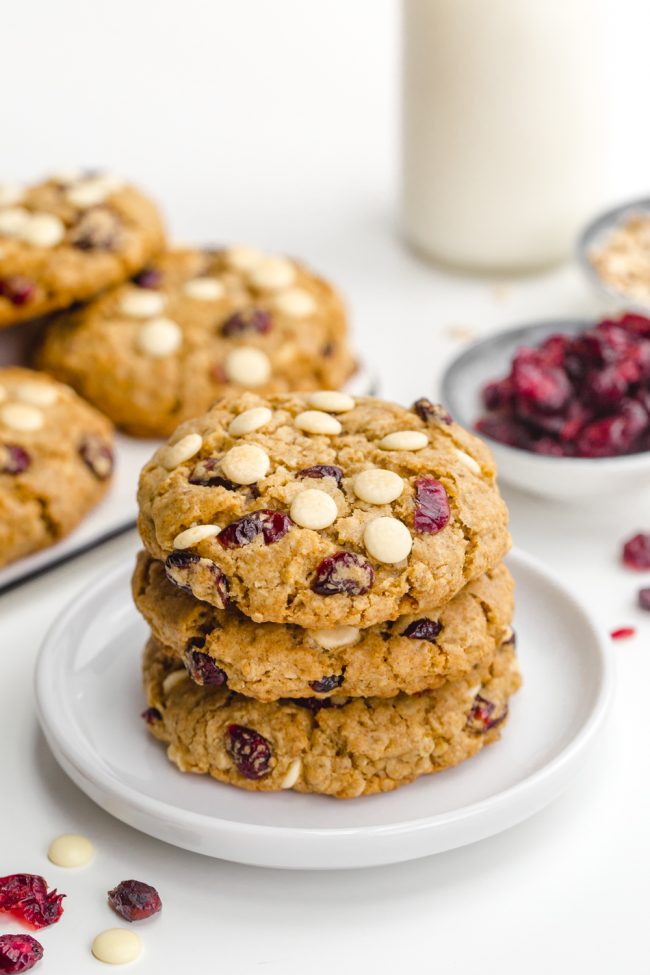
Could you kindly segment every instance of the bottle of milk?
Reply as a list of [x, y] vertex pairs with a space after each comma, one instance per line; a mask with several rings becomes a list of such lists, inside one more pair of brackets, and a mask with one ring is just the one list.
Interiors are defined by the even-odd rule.
[[605, 189], [605, 130], [603, 104], [602, 8], [599, 0], [403, 0], [403, 107], [402, 218], [405, 237], [420, 252], [434, 260], [475, 269], [512, 271], [549, 265], [570, 256], [579, 227], [602, 205]]

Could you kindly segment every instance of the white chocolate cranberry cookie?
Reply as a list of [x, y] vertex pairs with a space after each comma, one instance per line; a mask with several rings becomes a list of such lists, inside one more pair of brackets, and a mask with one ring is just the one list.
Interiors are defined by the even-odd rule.
[[487, 447], [426, 400], [418, 401], [411, 410], [380, 400], [323, 392], [262, 397], [249, 393], [219, 401], [208, 413], [181, 426], [143, 469], [139, 485], [140, 531], [146, 548], [154, 558], [165, 561], [169, 580], [220, 609], [231, 602], [256, 622], [291, 623], [315, 629], [343, 626], [366, 627], [385, 620], [437, 610], [468, 583], [499, 563], [509, 547], [506, 509], [496, 485], [494, 463]]
[[142, 268], [164, 245], [164, 233], [159, 212], [152, 202], [137, 190], [115, 177], [105, 174], [76, 171], [55, 174], [38, 184], [26, 187], [0, 182], [0, 327], [36, 317], [92, 297], [105, 288], [123, 281]]
[[110, 422], [69, 388], [43, 374], [11, 366], [0, 370], [0, 566], [50, 545], [70, 532], [102, 497], [109, 486], [113, 467], [112, 430]]
[[347, 343], [347, 324], [342, 302], [331, 286], [296, 262], [243, 247], [220, 251], [170, 250], [133, 281], [113, 289], [71, 315], [62, 315], [50, 326], [39, 359], [41, 366], [70, 384], [129, 433], [139, 436], [168, 436], [180, 422], [204, 412], [218, 398], [229, 392], [250, 389], [261, 393], [343, 386], [355, 368]]
[[191, 679], [174, 654], [152, 639], [144, 654], [144, 682], [149, 705], [143, 716], [151, 732], [168, 745], [167, 756], [181, 771], [209, 774], [221, 782], [254, 791], [275, 791], [284, 789], [350, 798], [396, 789], [423, 775], [442, 771], [467, 759], [499, 738], [507, 716], [509, 698], [521, 684], [513, 643], [503, 646], [489, 663], [462, 679], [413, 696], [401, 694], [388, 698], [288, 701], [265, 703], [247, 698], [221, 687], [200, 687]]
[[323, 700], [343, 694], [348, 697], [388, 697], [403, 692], [411, 695], [466, 676], [476, 667], [490, 661], [502, 643], [512, 637], [513, 581], [503, 564], [472, 582], [438, 612], [424, 617], [407, 616], [361, 630], [352, 626], [308, 630], [292, 625], [253, 622], [234, 609], [220, 610], [185, 593], [167, 580], [163, 564], [140, 552], [133, 579], [134, 601], [156, 637], [186, 668], [191, 678], [200, 685], [225, 686], [243, 695], [266, 702], [290, 697]]

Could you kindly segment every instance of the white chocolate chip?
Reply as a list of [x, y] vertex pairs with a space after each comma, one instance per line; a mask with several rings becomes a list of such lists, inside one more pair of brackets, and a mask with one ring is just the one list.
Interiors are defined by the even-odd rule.
[[381, 449], [390, 450], [419, 451], [428, 445], [428, 437], [424, 432], [412, 430], [404, 430], [395, 432], [387, 435], [380, 441], [378, 445]]
[[34, 381], [26, 381], [13, 388], [13, 393], [15, 397], [23, 402], [34, 406], [45, 407], [52, 405], [56, 402], [59, 397], [59, 393], [57, 387], [50, 383]]
[[252, 347], [243, 347], [234, 349], [228, 353], [224, 363], [224, 368], [227, 378], [244, 386], [255, 387], [262, 385], [268, 381], [271, 373], [271, 366], [268, 356], [259, 349]]
[[394, 564], [402, 561], [407, 558], [411, 551], [413, 542], [410, 532], [404, 523], [392, 517], [380, 517], [367, 524], [364, 533], [364, 544], [369, 554], [380, 562], [387, 564]]
[[245, 245], [239, 245], [231, 248], [225, 253], [226, 260], [230, 267], [243, 272], [248, 271], [265, 259], [265, 255], [259, 249]]
[[91, 862], [94, 857], [95, 852], [93, 844], [86, 837], [76, 834], [63, 834], [52, 841], [49, 846], [47, 855], [50, 861], [55, 865], [66, 868], [76, 868], [84, 866]]
[[120, 311], [124, 314], [132, 317], [141, 318], [147, 318], [158, 315], [162, 312], [165, 302], [164, 296], [150, 289], [145, 289], [135, 288], [126, 292], [120, 300]]
[[481, 468], [475, 459], [463, 451], [456, 448], [454, 449], [459, 461], [465, 465], [472, 473], [479, 475], [481, 474]]
[[253, 444], [241, 444], [231, 448], [222, 459], [221, 468], [227, 478], [237, 484], [246, 485], [255, 483], [262, 479], [268, 472], [270, 467], [269, 457], [263, 449]]
[[24, 189], [19, 184], [15, 183], [4, 182], [0, 184], [0, 206], [4, 207], [14, 205], [20, 202], [24, 196]]
[[162, 466], [171, 471], [180, 464], [190, 459], [198, 453], [203, 444], [203, 439], [198, 433], [190, 433], [176, 443], [163, 448], [160, 452], [158, 459]]
[[188, 281], [184, 284], [183, 289], [184, 293], [189, 297], [196, 300], [209, 301], [221, 299], [225, 293], [225, 286], [221, 281], [215, 278], [207, 277], [199, 277]]
[[19, 233], [21, 239], [34, 246], [46, 248], [54, 247], [62, 241], [66, 232], [64, 223], [57, 216], [47, 213], [37, 213], [32, 216]]
[[294, 422], [297, 428], [308, 433], [328, 435], [336, 435], [341, 433], [342, 428], [340, 422], [335, 418], [324, 412], [316, 410], [308, 410], [297, 415]]
[[221, 529], [217, 525], [209, 524], [193, 526], [179, 533], [175, 538], [173, 542], [174, 549], [185, 549], [190, 548], [209, 538], [212, 538], [219, 534]]
[[335, 628], [328, 628], [309, 631], [310, 635], [315, 642], [324, 649], [330, 650], [352, 645], [360, 640], [360, 629], [350, 626], [340, 626]]
[[295, 280], [296, 272], [294, 265], [285, 258], [272, 256], [268, 257], [253, 265], [247, 274], [252, 285], [258, 289], [272, 291], [277, 291], [288, 288]]
[[0, 211], [0, 234], [11, 237], [15, 237], [19, 236], [30, 221], [31, 217], [30, 213], [26, 209], [19, 207], [12, 207], [7, 209]]
[[282, 292], [275, 296], [274, 301], [274, 306], [280, 313], [285, 314], [291, 317], [300, 318], [313, 315], [317, 308], [317, 304], [315, 299], [312, 294], [304, 289], [296, 287]]
[[81, 209], [97, 205], [103, 202], [123, 186], [123, 181], [116, 177], [107, 174], [94, 177], [87, 178], [71, 185], [66, 192], [66, 198], [72, 205]]
[[330, 413], [343, 413], [352, 410], [356, 405], [353, 397], [341, 392], [335, 391], [322, 390], [311, 393], [308, 397], [308, 401], [309, 405], [317, 409]]
[[165, 678], [162, 685], [163, 694], [166, 696], [178, 685], [183, 681], [189, 678], [187, 671], [183, 668], [170, 672]]
[[392, 471], [380, 469], [368, 469], [357, 474], [353, 483], [353, 489], [358, 498], [367, 503], [378, 505], [390, 504], [400, 496], [404, 488], [404, 481], [399, 475]]
[[242, 436], [260, 429], [267, 425], [270, 421], [272, 417], [272, 411], [266, 407], [253, 407], [234, 418], [229, 425], [228, 432], [231, 436], [236, 437]]
[[182, 332], [178, 324], [170, 319], [164, 318], [154, 318], [141, 325], [137, 335], [137, 344], [142, 351], [151, 356], [161, 358], [171, 355], [178, 350], [182, 343]]
[[295, 523], [302, 527], [314, 530], [324, 529], [332, 524], [336, 520], [338, 513], [336, 504], [332, 497], [322, 490], [309, 488], [302, 491], [294, 498], [290, 510], [290, 516]]
[[291, 763], [281, 784], [281, 789], [292, 789], [295, 785], [299, 778], [302, 770], [302, 760], [298, 758]]
[[116, 965], [127, 964], [134, 961], [140, 956], [142, 948], [139, 936], [133, 931], [122, 928], [112, 928], [104, 931], [97, 935], [93, 941], [91, 950], [94, 957], [103, 963]]
[[41, 429], [44, 423], [44, 417], [42, 411], [34, 406], [21, 403], [5, 403], [0, 409], [0, 422], [12, 429], [24, 432], [32, 432]]

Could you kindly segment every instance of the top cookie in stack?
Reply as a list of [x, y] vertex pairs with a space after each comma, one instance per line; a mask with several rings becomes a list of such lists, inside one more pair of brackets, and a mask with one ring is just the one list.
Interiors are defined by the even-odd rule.
[[142, 472], [139, 491], [140, 531], [147, 550], [155, 559], [164, 560], [171, 580], [219, 609], [231, 602], [252, 619], [315, 628], [346, 626], [365, 627], [406, 614], [435, 610], [501, 560], [509, 546], [507, 511], [496, 486], [494, 465], [488, 449], [427, 400], [419, 400], [411, 410], [370, 398], [354, 398], [338, 392], [317, 392], [306, 395], [278, 395], [262, 398], [250, 393], [218, 402], [206, 415], [180, 426], [170, 444], [159, 450]]
[[154, 204], [136, 189], [112, 175], [76, 170], [54, 174], [38, 184], [26, 187], [5, 183], [0, 184], [0, 327], [27, 320], [90, 298], [105, 288], [121, 282], [138, 271], [164, 246], [164, 232], [160, 216]]

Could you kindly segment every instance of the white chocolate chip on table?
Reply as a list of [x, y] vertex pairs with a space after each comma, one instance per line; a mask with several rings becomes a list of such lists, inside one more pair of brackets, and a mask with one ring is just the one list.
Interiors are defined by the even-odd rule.
[[395, 564], [402, 561], [408, 557], [411, 551], [413, 543], [412, 537], [406, 525], [397, 519], [388, 516], [377, 518], [367, 524], [364, 531], [364, 543], [366, 550], [372, 557], [385, 564]]
[[104, 931], [97, 935], [92, 944], [92, 953], [100, 962], [116, 965], [127, 964], [136, 960], [141, 954], [142, 946], [138, 935], [133, 931], [122, 928], [112, 928]]
[[63, 834], [52, 841], [48, 849], [48, 859], [55, 865], [66, 868], [76, 868], [85, 866], [93, 860], [95, 853], [94, 845], [84, 836], [76, 834]]
[[232, 447], [221, 460], [221, 468], [226, 478], [236, 484], [247, 485], [256, 483], [266, 476], [270, 467], [269, 457], [263, 449], [253, 444], [243, 444]]
[[337, 517], [338, 513], [336, 504], [332, 497], [323, 490], [309, 488], [300, 492], [293, 500], [290, 510], [290, 515], [294, 523], [302, 527], [314, 530], [321, 530], [333, 524]]

